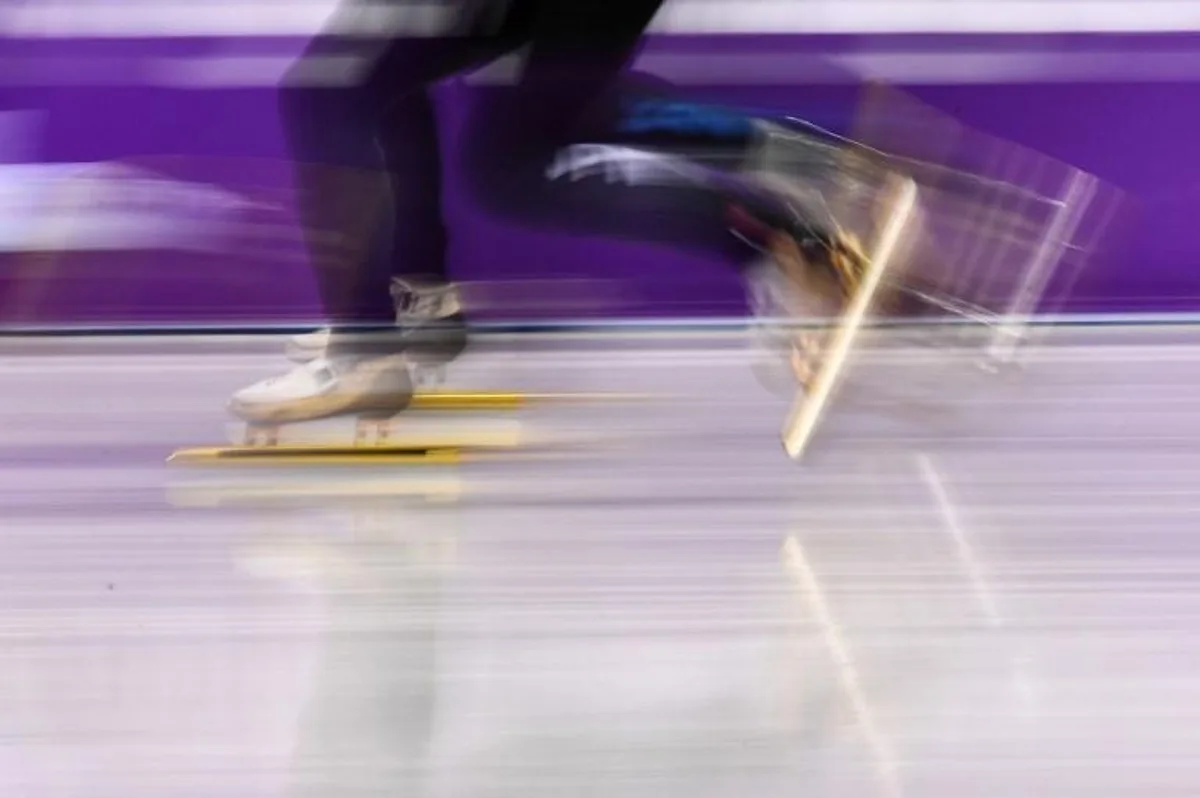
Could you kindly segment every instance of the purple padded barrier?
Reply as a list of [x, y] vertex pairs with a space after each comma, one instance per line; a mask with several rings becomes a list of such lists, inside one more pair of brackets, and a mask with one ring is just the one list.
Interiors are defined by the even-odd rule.
[[[1102, 242], [1102, 251], [1074, 286], [1068, 308], [1078, 312], [1200, 311], [1200, 232], [1192, 206], [1200, 196], [1200, 151], [1194, 145], [1200, 102], [1200, 35], [1108, 36], [1001, 37], [729, 36], [655, 39], [639, 66], [685, 83], [688, 95], [755, 108], [794, 113], [835, 129], [845, 129], [854, 111], [861, 72], [898, 73], [916, 96], [967, 124], [1080, 167], [1128, 193], [1127, 211]], [[154, 205], [161, 217], [189, 219], [199, 213], [233, 251], [156, 250], [60, 253], [56, 256], [0, 253], [0, 324], [302, 322], [318, 316], [313, 289], [287, 215], [289, 185], [269, 80], [258, 86], [181, 85], [187, 76], [150, 80], [147, 64], [210, 57], [215, 53], [295, 53], [299, 41], [242, 40], [234, 44], [204, 40], [75, 41], [4, 41], [7, 63], [52, 64], [70, 55], [56, 77], [27, 67], [22, 86], [11, 69], [0, 92], [0, 112], [33, 112], [37, 122], [34, 155], [20, 156], [51, 164], [117, 160], [140, 173], [209, 187], [204, 195], [160, 197], [151, 189], [135, 201]], [[483, 218], [456, 190], [452, 163], [447, 208], [456, 231], [452, 265], [460, 279], [495, 281], [511, 296], [521, 296], [520, 281], [531, 281], [536, 299], [510, 308], [513, 316], [721, 316], [742, 312], [742, 291], [724, 268], [667, 250], [625, 243], [530, 234]], [[887, 51], [937, 53], [951, 65], [965, 54], [1004, 53], [979, 74], [951, 74], [953, 68], [878, 54], [885, 44]], [[442, 94], [449, 149], [471, 88], [452, 84]], [[238, 200], [268, 229], [251, 239], [221, 223]], [[1026, 69], [1022, 48], [1043, 54]], [[541, 281], [563, 278], [561, 297]], [[1167, 50], [1177, 55], [1166, 63], [1153, 57]], [[1128, 50], [1143, 60], [1114, 57]]]

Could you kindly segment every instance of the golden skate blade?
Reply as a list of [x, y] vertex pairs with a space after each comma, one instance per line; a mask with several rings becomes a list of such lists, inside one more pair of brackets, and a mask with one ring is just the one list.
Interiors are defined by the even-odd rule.
[[918, 188], [912, 179], [897, 180], [893, 189], [895, 197], [871, 258], [855, 292], [817, 365], [805, 364], [806, 369], [811, 368], [805, 386], [798, 391], [781, 432], [781, 440], [788, 456], [795, 461], [802, 457], [842, 377], [846, 365], [893, 258], [902, 247], [907, 226], [916, 208]]
[[503, 410], [519, 409], [539, 400], [537, 396], [530, 394], [487, 391], [453, 391], [427, 390], [416, 393], [413, 397], [409, 410], [443, 411]]
[[183, 464], [258, 465], [364, 465], [421, 464], [442, 465], [460, 462], [466, 454], [513, 449], [526, 443], [527, 438], [521, 425], [509, 422], [483, 425], [403, 424], [396, 430], [387, 423], [362, 425], [348, 419], [338, 423], [283, 427], [275, 430], [259, 428], [237, 438], [233, 445], [181, 449], [168, 458], [168, 463]]
[[323, 466], [346, 465], [385, 465], [402, 464], [451, 465], [462, 461], [465, 452], [459, 447], [368, 446], [240, 446], [187, 448], [176, 451], [168, 458], [167, 463], [194, 465], [258, 465], [269, 466], [292, 465]]
[[233, 447], [310, 449], [347, 448], [355, 450], [362, 448], [384, 448], [421, 451], [461, 448], [472, 449], [516, 446], [525, 439], [525, 426], [520, 419], [509, 417], [487, 417], [466, 419], [405, 413], [387, 420], [371, 421], [344, 417], [281, 425], [232, 424], [228, 426], [226, 441]]
[[514, 410], [537, 404], [593, 403], [621, 401], [633, 401], [649, 398], [637, 395], [591, 393], [533, 393], [434, 389], [419, 391], [414, 395], [410, 409], [434, 411]]

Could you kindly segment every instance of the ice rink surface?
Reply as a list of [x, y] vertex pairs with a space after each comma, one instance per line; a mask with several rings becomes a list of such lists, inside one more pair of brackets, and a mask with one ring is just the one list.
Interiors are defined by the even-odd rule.
[[716, 798], [921, 796], [925, 798], [1173, 797], [1200, 796], [1200, 330], [1162, 329], [1056, 334], [1017, 372], [989, 376], [936, 349], [882, 347], [866, 353], [804, 464], [789, 463], [777, 441], [787, 402], [758, 385], [736, 336], [715, 334], [529, 338], [485, 345], [451, 374], [456, 384], [506, 390], [644, 392], [652, 400], [525, 413], [513, 421], [598, 438], [570, 455], [415, 468], [190, 472], [163, 464], [173, 448], [223, 442], [223, 407], [232, 390], [283, 367], [280, 340], [15, 340], [0, 350], [0, 795], [13, 798], [476, 798]]

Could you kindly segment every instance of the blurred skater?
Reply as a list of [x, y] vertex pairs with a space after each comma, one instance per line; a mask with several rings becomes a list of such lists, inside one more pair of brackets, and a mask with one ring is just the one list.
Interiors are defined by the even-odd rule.
[[[299, 421], [344, 413], [393, 414], [407, 406], [413, 390], [407, 363], [439, 365], [454, 359], [466, 347], [467, 329], [457, 290], [446, 271], [448, 234], [442, 211], [442, 158], [459, 158], [474, 198], [488, 211], [526, 225], [667, 244], [698, 250], [739, 268], [753, 261], [758, 253], [730, 231], [721, 194], [682, 184], [623, 185], [607, 180], [550, 180], [546, 172], [562, 149], [573, 142], [652, 138], [664, 126], [644, 117], [636, 124], [622, 124], [628, 87], [621, 85], [642, 38], [663, 0], [473, 0], [455, 5], [451, 27], [439, 36], [396, 35], [370, 41], [333, 31], [317, 36], [292, 70], [279, 94], [282, 120], [296, 168], [299, 209], [329, 328], [293, 339], [288, 356], [301, 364], [284, 376], [262, 381], [234, 395], [231, 410], [248, 421]], [[519, 73], [510, 81], [481, 88], [474, 99], [459, 153], [442, 153], [431, 88], [440, 80], [478, 68], [509, 54], [519, 54]], [[361, 70], [357, 79], [339, 86], [320, 81], [322, 68], [336, 59], [349, 60]], [[726, 139], [750, 136], [745, 120], [734, 119], [719, 132]]]

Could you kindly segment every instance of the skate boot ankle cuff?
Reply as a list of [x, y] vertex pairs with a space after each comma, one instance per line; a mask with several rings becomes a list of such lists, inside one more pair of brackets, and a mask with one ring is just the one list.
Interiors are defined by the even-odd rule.
[[450, 318], [462, 313], [462, 304], [458, 286], [452, 283], [436, 284], [420, 284], [397, 279], [393, 279], [390, 290], [396, 312], [396, 322], [401, 325]]

